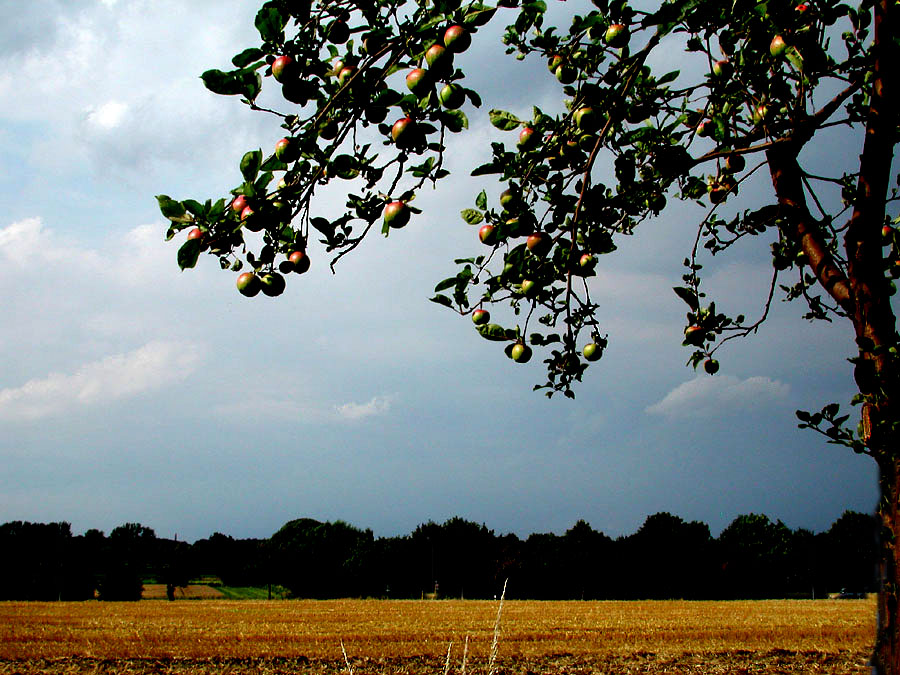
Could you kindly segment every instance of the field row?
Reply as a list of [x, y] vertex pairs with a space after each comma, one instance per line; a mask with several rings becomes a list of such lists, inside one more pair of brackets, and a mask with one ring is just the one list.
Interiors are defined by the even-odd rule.
[[[204, 659], [273, 657], [342, 660], [341, 642], [352, 659], [444, 658], [451, 643], [453, 661], [461, 660], [465, 641], [469, 658], [485, 659], [490, 650], [498, 603], [486, 601], [242, 601], [213, 600], [205, 601], [114, 603], [0, 603], [0, 660], [73, 658], [106, 659]], [[690, 602], [684, 601], [620, 602], [545, 602], [507, 601], [503, 608], [500, 636], [500, 655], [505, 659], [538, 659], [557, 654], [620, 657], [649, 653], [660, 657], [741, 651], [764, 653], [868, 654], [874, 634], [875, 603], [871, 600]]]

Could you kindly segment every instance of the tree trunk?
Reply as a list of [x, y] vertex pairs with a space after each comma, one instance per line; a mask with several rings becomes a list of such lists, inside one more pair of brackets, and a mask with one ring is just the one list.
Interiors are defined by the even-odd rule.
[[900, 532], [900, 463], [891, 452], [886, 452], [879, 460], [881, 496], [877, 511], [881, 526], [879, 550], [878, 626], [872, 663], [874, 671], [880, 675], [900, 675], [900, 604], [898, 594], [900, 587], [900, 549], [897, 545], [897, 536]]

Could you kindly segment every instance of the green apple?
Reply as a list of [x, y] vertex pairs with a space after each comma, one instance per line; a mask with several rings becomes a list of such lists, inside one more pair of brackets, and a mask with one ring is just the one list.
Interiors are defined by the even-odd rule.
[[463, 104], [465, 100], [465, 96], [463, 88], [459, 85], [454, 83], [448, 83], [440, 90], [439, 95], [441, 101], [444, 107], [451, 110], [460, 108]]
[[733, 71], [733, 68], [731, 62], [727, 60], [719, 60], [714, 63], [712, 67], [712, 74], [719, 79], [726, 79], [730, 77]]
[[392, 201], [386, 205], [383, 212], [384, 222], [394, 228], [402, 228], [410, 221], [410, 210], [406, 203], [401, 201]]
[[338, 82], [341, 87], [345, 86], [356, 73], [358, 69], [354, 66], [345, 66], [340, 69], [338, 76]]
[[700, 325], [692, 325], [685, 329], [685, 343], [697, 346], [702, 345], [706, 338], [706, 332]]
[[556, 69], [554, 73], [555, 76], [558, 81], [563, 84], [571, 84], [577, 79], [578, 71], [571, 66], [563, 62]]
[[264, 294], [270, 297], [275, 297], [282, 294], [284, 292], [286, 285], [285, 279], [282, 275], [275, 273], [267, 273], [260, 278], [261, 284], [261, 289]]
[[592, 342], [585, 345], [583, 349], [583, 354], [586, 360], [593, 362], [599, 360], [602, 356], [603, 349], [594, 342]]
[[604, 40], [606, 44], [613, 48], [622, 48], [628, 44], [630, 37], [629, 30], [626, 25], [619, 23], [614, 23], [608, 27], [604, 35]]
[[520, 193], [517, 187], [511, 187], [501, 192], [499, 199], [501, 207], [509, 211], [514, 211], [519, 209], [523, 203]]
[[563, 56], [558, 54], [554, 54], [548, 61], [548, 69], [551, 73], [555, 74], [558, 67], [563, 64], [565, 60]]
[[708, 374], [712, 375], [716, 373], [719, 369], [719, 364], [717, 360], [709, 358], [704, 361], [704, 369]]
[[730, 172], [735, 173], [739, 173], [744, 170], [746, 163], [742, 154], [730, 154], [725, 158], [724, 167]]
[[600, 116], [590, 107], [582, 107], [575, 111], [573, 118], [579, 130], [584, 133], [591, 133], [598, 130], [600, 126]]
[[521, 289], [522, 293], [526, 295], [530, 295], [537, 290], [537, 284], [534, 280], [526, 279], [521, 282]]
[[538, 137], [534, 129], [529, 126], [525, 126], [520, 132], [518, 138], [517, 145], [520, 150], [525, 150], [530, 148], [536, 144]]
[[580, 256], [578, 264], [581, 269], [588, 271], [593, 269], [596, 267], [597, 261], [596, 257], [589, 253], [586, 253]]
[[345, 21], [339, 19], [332, 22], [327, 29], [327, 38], [329, 42], [336, 44], [344, 44], [349, 38], [350, 32], [349, 27]]
[[318, 135], [325, 140], [332, 140], [337, 137], [339, 130], [338, 123], [333, 118], [329, 118], [322, 121], [318, 128]]
[[787, 44], [782, 35], [775, 35], [770, 43], [769, 49], [770, 55], [777, 58], [783, 55], [787, 48]]
[[532, 358], [532, 351], [530, 347], [520, 342], [515, 343], [510, 350], [510, 358], [515, 361], [521, 363], [526, 363]]
[[490, 319], [490, 314], [487, 310], [479, 308], [473, 311], [472, 316], [472, 320], [474, 324], [478, 325], [482, 325], [488, 323]]
[[238, 276], [236, 284], [238, 289], [241, 294], [247, 297], [252, 297], [258, 294], [262, 287], [262, 283], [259, 277], [253, 273], [245, 272]]

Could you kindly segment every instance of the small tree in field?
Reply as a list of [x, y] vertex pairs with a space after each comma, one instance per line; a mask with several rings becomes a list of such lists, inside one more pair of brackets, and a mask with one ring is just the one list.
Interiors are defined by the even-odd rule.
[[[416, 221], [415, 193], [448, 177], [443, 154], [468, 129], [468, 117], [482, 102], [453, 61], [495, 16], [509, 23], [501, 40], [508, 55], [544, 63], [559, 83], [560, 111], [534, 110], [526, 120], [499, 109], [487, 113], [501, 140], [492, 144], [492, 159], [470, 173], [496, 177], [460, 215], [479, 232], [481, 254], [460, 259], [458, 274], [437, 284], [433, 301], [472, 318], [483, 338], [504, 342], [509, 358], [526, 363], [536, 349], [545, 356], [547, 380], [537, 388], [574, 397], [573, 386], [607, 345], [587, 281], [619, 239], [664, 210], [672, 199], [706, 205], [677, 295], [688, 307], [683, 343], [691, 352], [689, 363], [713, 375], [719, 369], [715, 354], [726, 341], [756, 332], [776, 294], [802, 301], [807, 320], [849, 320], [857, 334], [853, 352], [860, 424], [854, 429], [835, 402], [815, 413], [797, 412], [802, 425], [875, 460], [880, 470], [881, 584], [875, 664], [880, 673], [900, 674], [900, 547], [900, 453], [898, 449], [898, 338], [891, 299], [900, 270], [900, 237], [892, 225], [891, 165], [897, 130], [897, 4], [890, 0], [864, 0], [856, 7], [833, 0], [668, 0], [645, 11], [620, 0], [598, 0], [577, 8], [567, 28], [545, 26], [545, 0], [498, 0], [498, 7], [458, 0], [272, 0], [263, 4], [255, 19], [262, 42], [235, 55], [232, 70], [208, 70], [202, 77], [207, 87], [275, 117], [282, 126], [269, 151], [249, 151], [240, 160], [241, 181], [225, 200], [157, 199], [171, 225], [167, 236], [189, 230], [177, 254], [181, 268], [193, 267], [202, 251], [217, 256], [222, 267], [235, 271], [240, 293], [280, 295], [286, 282], [329, 253], [332, 267], [376, 229], [387, 235]], [[771, 245], [773, 272], [762, 315], [750, 320], [721, 313], [701, 289], [701, 251], [715, 255], [765, 239]], [[316, 196], [327, 183], [346, 182], [346, 211], [335, 219], [316, 214]], [[652, 54], [676, 49], [696, 58], [692, 73], [655, 72], [647, 65]], [[751, 176], [768, 174], [772, 191], [747, 210], [732, 206]], [[833, 157], [826, 170], [810, 168], [804, 150], [825, 144]], [[512, 328], [490, 320], [494, 304], [510, 305], [522, 323]], [[263, 86], [280, 88], [284, 104], [265, 108], [256, 102]]]

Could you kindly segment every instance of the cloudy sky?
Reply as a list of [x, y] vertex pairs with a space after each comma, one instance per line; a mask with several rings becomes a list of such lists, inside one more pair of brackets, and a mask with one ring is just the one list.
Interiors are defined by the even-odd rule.
[[[467, 108], [473, 127], [449, 154], [450, 167], [460, 178], [418, 197], [425, 214], [387, 240], [375, 236], [330, 274], [324, 252], [312, 250], [313, 268], [278, 298], [243, 299], [213, 257], [203, 257], [195, 270], [180, 273], [153, 195], [164, 193], [179, 199], [224, 196], [239, 180], [237, 165], [245, 149], [271, 147], [281, 131], [270, 118], [204, 90], [198, 75], [209, 67], [227, 67], [232, 55], [259, 42], [252, 23], [257, 3], [210, 0], [46, 0], [15, 5], [16, 20], [0, 24], [0, 192], [0, 289], [4, 304], [0, 348], [0, 520], [70, 521], [75, 532], [139, 521], [163, 536], [192, 540], [219, 531], [237, 536], [267, 536], [291, 518], [342, 519], [384, 535], [409, 533], [418, 523], [460, 515], [502, 532], [564, 531], [581, 517], [611, 536], [631, 533], [658, 510], [709, 523], [715, 535], [739, 513], [764, 513], [791, 526], [822, 531], [846, 509], [872, 510], [876, 475], [873, 463], [797, 429], [793, 411], [852, 398], [850, 328], [805, 323], [801, 307], [778, 302], [760, 334], [721, 353], [721, 373], [713, 378], [683, 367], [690, 353], [680, 345], [685, 306], [670, 290], [680, 282], [681, 260], [689, 253], [698, 213], [679, 207], [647, 225], [605, 261], [592, 285], [611, 344], [603, 361], [591, 367], [575, 401], [546, 398], [530, 388], [543, 380], [540, 359], [519, 366], [475, 333], [469, 320], [426, 301], [435, 282], [456, 272], [451, 259], [481, 252], [473, 229], [456, 216], [482, 187], [501, 189], [467, 177], [467, 168], [485, 161], [496, 134], [483, 111], [497, 106], [527, 114], [532, 102], [551, 109], [560, 87], [541, 64], [503, 62], [492, 72], [482, 64], [500, 52], [496, 41], [483, 40], [457, 61], [486, 99], [481, 113]], [[768, 285], [766, 237], [734, 255], [708, 262], [706, 286], [731, 313], [758, 314]], [[318, 206], [324, 215], [342, 203], [333, 195]]]

